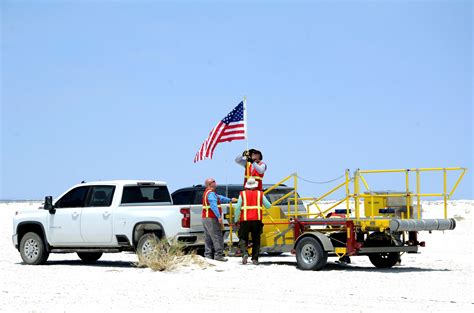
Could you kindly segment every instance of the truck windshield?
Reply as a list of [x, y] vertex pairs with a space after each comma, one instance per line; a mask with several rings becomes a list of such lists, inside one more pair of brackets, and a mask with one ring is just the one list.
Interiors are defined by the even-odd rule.
[[170, 195], [166, 186], [154, 186], [125, 186], [123, 192], [121, 204], [125, 204], [146, 203], [171, 203]]

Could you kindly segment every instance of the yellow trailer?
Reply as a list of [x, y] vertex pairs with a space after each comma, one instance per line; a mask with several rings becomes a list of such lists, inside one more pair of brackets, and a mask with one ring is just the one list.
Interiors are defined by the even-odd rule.
[[[418, 231], [453, 230], [456, 225], [455, 219], [448, 218], [448, 202], [468, 169], [454, 166], [453, 168], [426, 168], [379, 170], [356, 170], [351, 178], [349, 170], [345, 170], [344, 181], [319, 197], [299, 197], [298, 192], [298, 175], [293, 173], [265, 191], [267, 193], [284, 183], [293, 182], [292, 190], [272, 203], [272, 207], [263, 216], [264, 229], [261, 238], [261, 251], [273, 254], [290, 252], [296, 255], [298, 267], [304, 270], [318, 270], [324, 267], [329, 256], [347, 260], [347, 256], [367, 255], [374, 266], [382, 268], [392, 267], [399, 261], [401, 253], [416, 253], [419, 246], [424, 246], [424, 242], [419, 242], [417, 237]], [[404, 191], [374, 191], [369, 187], [367, 175], [396, 174], [404, 176], [405, 186]], [[425, 172], [441, 172], [443, 177], [443, 193], [421, 193], [420, 176]], [[438, 197], [444, 200], [443, 216], [433, 219], [422, 219], [421, 200], [425, 197]], [[345, 197], [323, 208], [322, 202], [337, 191], [345, 189]], [[448, 173], [458, 174], [457, 180], [448, 191]], [[416, 192], [410, 191], [410, 182], [415, 179]], [[232, 221], [232, 206], [230, 212]]]

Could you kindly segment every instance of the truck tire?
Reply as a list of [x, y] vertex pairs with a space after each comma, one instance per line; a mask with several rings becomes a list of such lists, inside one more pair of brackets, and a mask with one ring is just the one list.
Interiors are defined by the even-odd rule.
[[296, 254], [297, 264], [300, 269], [305, 270], [319, 270], [323, 268], [326, 264], [328, 255], [326, 251], [324, 251], [319, 241], [312, 237], [305, 237], [299, 241], [296, 247]]
[[49, 256], [49, 252], [47, 251], [43, 240], [40, 235], [34, 232], [27, 232], [22, 238], [20, 242], [20, 254], [22, 259], [26, 264], [31, 265], [37, 265], [44, 264], [47, 260]]
[[104, 254], [101, 252], [77, 252], [77, 254], [82, 261], [86, 263], [91, 263], [95, 262], [100, 259], [100, 257]]
[[151, 255], [152, 255], [154, 246], [155, 244], [159, 239], [154, 233], [146, 233], [141, 236], [138, 242], [136, 252], [140, 263], [146, 263]]

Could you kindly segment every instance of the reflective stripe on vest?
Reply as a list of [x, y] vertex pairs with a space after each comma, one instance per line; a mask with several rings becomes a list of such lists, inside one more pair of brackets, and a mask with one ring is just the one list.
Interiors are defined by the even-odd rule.
[[[203, 206], [202, 217], [207, 217], [205, 218], [212, 217], [216, 217], [210, 206], [209, 202], [208, 201], [208, 196], [210, 192], [214, 192], [210, 189], [206, 189], [203, 195]], [[220, 202], [219, 197], [217, 197], [218, 209], [220, 214], [222, 214], [222, 211]]]
[[[241, 191], [242, 203], [240, 219], [241, 221], [254, 220], [256, 219], [252, 218], [256, 215], [255, 214], [254, 215], [248, 213], [253, 213], [252, 210], [257, 210], [257, 215], [256, 213], [257, 220], [262, 220], [262, 192], [258, 190], [254, 190], [256, 191]], [[249, 192], [255, 197], [256, 195], [256, 198], [250, 199], [247, 198], [247, 192]], [[251, 217], [249, 220], [249, 214]], [[249, 205], [249, 202], [251, 204], [253, 205]]]

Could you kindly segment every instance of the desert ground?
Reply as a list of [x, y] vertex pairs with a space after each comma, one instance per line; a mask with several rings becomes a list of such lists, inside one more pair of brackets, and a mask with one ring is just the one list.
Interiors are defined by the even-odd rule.
[[[136, 255], [131, 253], [106, 254], [94, 265], [83, 264], [75, 254], [51, 254], [46, 265], [38, 266], [23, 265], [18, 251], [12, 245], [12, 218], [16, 211], [38, 206], [38, 202], [0, 203], [0, 311], [5, 312], [119, 312], [123, 311], [136, 312], [152, 311], [159, 312], [177, 311], [208, 312], [306, 312], [312, 311], [333, 312], [407, 312], [412, 311], [435, 312], [472, 312], [474, 308], [472, 263], [473, 258], [472, 219], [473, 200], [449, 201], [449, 215], [457, 219], [456, 230], [441, 232], [421, 232], [418, 239], [426, 241], [426, 247], [420, 249], [421, 253], [402, 255], [402, 264], [391, 269], [378, 269], [372, 266], [367, 257], [352, 257], [352, 263], [345, 265], [337, 263], [335, 258], [329, 258], [328, 264], [323, 270], [312, 272], [298, 270], [294, 255], [287, 254], [277, 257], [262, 256], [260, 265], [241, 265], [241, 258], [231, 258], [225, 263], [213, 261], [207, 266], [190, 265], [181, 267], [171, 272], [154, 272], [147, 268], [138, 268], [134, 265], [137, 260]], [[424, 217], [442, 216], [442, 202], [423, 202]]]

